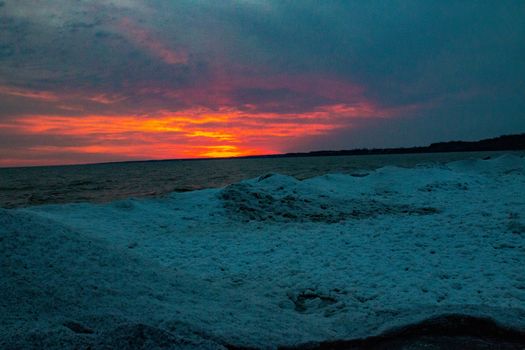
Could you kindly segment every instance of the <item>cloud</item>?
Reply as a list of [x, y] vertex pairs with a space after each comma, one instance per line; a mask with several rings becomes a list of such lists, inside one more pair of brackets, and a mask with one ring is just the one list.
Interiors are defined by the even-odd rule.
[[0, 149], [7, 153], [15, 152], [22, 154], [23, 149], [33, 156], [26, 161], [30, 162], [37, 156], [52, 160], [55, 153], [69, 154], [68, 163], [78, 155], [102, 153], [114, 155], [114, 159], [152, 159], [238, 156], [277, 153], [291, 141], [305, 136], [326, 135], [337, 129], [351, 127], [355, 118], [388, 118], [395, 114], [390, 110], [383, 110], [372, 104], [363, 103], [354, 105], [336, 104], [319, 106], [306, 113], [293, 113], [254, 111], [249, 112], [233, 107], [222, 107], [218, 109], [199, 107], [176, 111], [162, 110], [153, 115], [56, 115], [28, 115], [9, 118], [0, 123], [0, 137], [6, 135], [8, 141], [14, 135], [20, 135], [19, 141], [13, 144], [0, 144]]
[[51, 92], [41, 91], [36, 91], [25, 89], [21, 89], [10, 87], [4, 86], [0, 86], [0, 95], [7, 95], [11, 96], [22, 97], [30, 99], [34, 99], [44, 101], [56, 101], [59, 99], [57, 95]]
[[[38, 1], [5, 1], [0, 14], [0, 135], [26, 135], [28, 162], [39, 155], [49, 161], [55, 153], [68, 161], [90, 154], [89, 159], [108, 159], [107, 153], [116, 159], [246, 154], [308, 149], [418, 144], [455, 138], [470, 139], [525, 130], [523, 98], [525, 69], [525, 3], [517, 1], [487, 2], [345, 1], [320, 2], [316, 1], [284, 2], [275, 0], [226, 2], [181, 0], [177, 1], [99, 0], [74, 2], [63, 0]], [[52, 135], [78, 141], [78, 145], [68, 144], [66, 153], [60, 151], [61, 143], [38, 145], [36, 135]], [[17, 150], [0, 148], [0, 153], [10, 152], [10, 160], [23, 158], [23, 145], [18, 143]], [[147, 120], [178, 130], [150, 131]], [[54, 128], [35, 131], [30, 121]], [[95, 121], [108, 129], [93, 132]], [[128, 144], [128, 153], [112, 136]], [[104, 148], [94, 147], [100, 141]]]
[[134, 23], [129, 18], [125, 18], [120, 21], [120, 26], [125, 35], [131, 39], [134, 43], [150, 52], [155, 56], [161, 59], [164, 63], [172, 65], [181, 64], [188, 64], [188, 57], [187, 53], [181, 50], [177, 51], [168, 47], [165, 43], [158, 39], [150, 32]]

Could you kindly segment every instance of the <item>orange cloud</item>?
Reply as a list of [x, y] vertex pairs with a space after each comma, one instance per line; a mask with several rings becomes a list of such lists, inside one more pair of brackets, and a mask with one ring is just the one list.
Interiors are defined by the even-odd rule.
[[321, 107], [310, 113], [300, 114], [254, 113], [250, 114], [233, 108], [225, 108], [217, 110], [198, 108], [175, 112], [161, 111], [156, 116], [106, 116], [102, 115], [72, 116], [52, 116], [46, 115], [22, 117], [2, 124], [2, 128], [9, 129], [11, 133], [30, 135], [52, 135], [62, 137], [78, 138], [80, 145], [68, 146], [30, 146], [27, 151], [32, 154], [49, 155], [56, 153], [87, 154], [110, 154], [121, 159], [127, 159], [131, 156], [136, 159], [196, 158], [205, 157], [226, 157], [278, 153], [283, 143], [288, 142], [291, 138], [325, 133], [348, 124], [348, 119], [357, 116], [375, 115], [379, 112], [370, 104], [352, 106], [338, 105]]
[[[29, 115], [7, 119], [0, 123], [0, 129], [9, 134], [38, 139], [49, 136], [56, 140], [68, 139], [68, 142], [30, 142], [25, 146], [18, 146], [16, 157], [12, 154], [0, 157], [0, 166], [13, 165], [58, 164], [103, 160], [154, 159], [219, 157], [227, 157], [279, 153], [285, 150], [300, 138], [327, 134], [338, 129], [351, 127], [356, 118], [387, 118], [400, 115], [421, 106], [410, 106], [384, 108], [365, 98], [362, 89], [349, 83], [317, 75], [305, 76], [258, 76], [254, 78], [234, 76], [222, 76], [219, 72], [215, 77], [192, 86], [174, 90], [158, 86], [138, 88], [134, 91], [141, 97], [154, 96], [164, 98], [154, 104], [167, 102], [164, 109], [139, 115], [119, 113], [130, 109], [123, 102], [127, 101], [126, 94], [116, 94], [67, 92], [60, 96], [50, 93], [0, 87], [0, 93], [52, 101], [56, 101], [61, 109], [79, 111], [87, 115]], [[171, 60], [161, 44], [150, 37], [148, 33], [125, 22], [134, 38], [140, 42], [147, 42], [148, 48], [167, 61]], [[261, 89], [263, 97], [267, 90], [269, 99], [257, 101], [259, 90], [254, 91], [253, 102], [243, 103], [236, 100], [235, 91], [243, 89]], [[108, 110], [109, 114], [96, 114], [82, 111], [82, 101], [95, 102]], [[175, 111], [170, 110], [169, 99], [193, 107]], [[317, 104], [308, 105], [309, 98], [319, 98]], [[298, 101], [290, 101], [287, 97], [299, 96]], [[274, 104], [284, 108], [265, 108]], [[288, 90], [299, 94], [286, 95]]]

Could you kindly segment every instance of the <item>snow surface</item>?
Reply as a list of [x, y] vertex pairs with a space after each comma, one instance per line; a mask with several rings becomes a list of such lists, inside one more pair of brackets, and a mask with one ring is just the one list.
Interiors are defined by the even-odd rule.
[[119, 201], [107, 204], [80, 204], [52, 205], [0, 211], [0, 348], [77, 348], [106, 349], [115, 348], [160, 349], [176, 343], [176, 348], [222, 348], [225, 344], [266, 348], [317, 341], [361, 338], [448, 312], [490, 317], [502, 324], [525, 331], [525, 157], [519, 153], [491, 159], [459, 161], [442, 165], [407, 168], [388, 167], [352, 175], [330, 174], [302, 181], [273, 173], [222, 188], [171, 194], [163, 198]]

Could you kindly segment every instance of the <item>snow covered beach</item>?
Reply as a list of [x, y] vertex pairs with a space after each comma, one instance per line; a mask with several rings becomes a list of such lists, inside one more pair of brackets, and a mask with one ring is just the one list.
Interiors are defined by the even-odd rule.
[[444, 165], [409, 168], [386, 167], [370, 172], [359, 172], [352, 175], [331, 174], [300, 181], [292, 177], [270, 174], [222, 188], [171, 194], [163, 198], [119, 201], [106, 204], [61, 204], [0, 211], [0, 348], [23, 348], [125, 348], [142, 349], [246, 347], [271, 348], [317, 342], [365, 338], [448, 313], [488, 317], [503, 325], [525, 332], [525, 159], [522, 153], [485, 160], [462, 160]]

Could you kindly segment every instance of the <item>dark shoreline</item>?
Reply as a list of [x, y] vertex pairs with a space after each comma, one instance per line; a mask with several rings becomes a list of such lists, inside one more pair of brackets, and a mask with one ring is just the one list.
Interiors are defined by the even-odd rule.
[[470, 142], [468, 141], [454, 141], [435, 143], [428, 146], [414, 147], [382, 148], [367, 149], [339, 150], [336, 151], [332, 150], [292, 153], [263, 156], [259, 156], [237, 157], [240, 158], [271, 158], [294, 157], [310, 157], [327, 156], [370, 155], [408, 154], [431, 153], [470, 152], [505, 151], [517, 151], [525, 149], [525, 132], [524, 134], [508, 135], [504, 135], [499, 137]]
[[231, 157], [203, 158], [184, 158], [137, 160], [117, 161], [90, 163], [68, 164], [43, 165], [10, 167], [0, 167], [0, 170], [7, 169], [11, 169], [49, 167], [61, 167], [114, 164], [147, 163], [181, 161], [204, 161], [246, 159], [273, 158], [291, 158], [312, 157], [335, 156], [354, 156], [377, 155], [413, 154], [436, 153], [484, 152], [511, 151], [518, 151], [525, 150], [525, 133], [508, 135], [476, 141], [453, 141], [434, 143], [427, 146], [389, 148], [376, 148], [370, 149], [366, 148], [346, 150], [325, 150], [306, 152], [298, 152], [279, 154], [258, 155]]
[[[504, 350], [519, 350], [525, 348], [525, 330], [520, 330], [503, 326], [489, 318], [471, 316], [459, 314], [444, 314], [444, 315], [427, 319], [421, 322], [394, 329], [377, 336], [350, 340], [329, 341], [317, 343], [310, 343], [293, 346], [277, 347], [281, 350], [351, 350], [366, 349], [389, 350], [430, 349], [440, 349], [444, 350], [455, 349], [460, 350], [464, 349], [483, 350], [493, 349]], [[225, 345], [229, 350], [255, 350], [255, 349]]]

